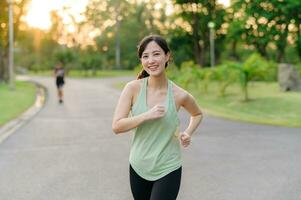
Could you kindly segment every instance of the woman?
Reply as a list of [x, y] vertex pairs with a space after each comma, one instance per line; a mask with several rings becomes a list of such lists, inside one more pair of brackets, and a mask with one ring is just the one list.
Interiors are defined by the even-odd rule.
[[54, 70], [54, 74], [57, 88], [57, 92], [59, 100], [59, 103], [63, 103], [63, 87], [65, 83], [64, 76], [65, 78], [65, 72], [64, 68], [63, 68], [61, 63], [58, 63], [55, 68]]
[[[190, 143], [192, 134], [198, 126], [202, 119], [202, 113], [194, 98], [186, 91], [175, 84], [167, 78], [165, 70], [169, 62], [171, 55], [170, 51], [166, 42], [161, 36], [155, 35], [151, 35], [144, 38], [140, 43], [138, 47], [138, 53], [143, 69], [136, 80], [127, 83], [122, 92], [117, 105], [113, 119], [112, 128], [116, 134], [126, 132], [132, 129], [135, 129], [130, 155], [130, 181], [132, 193], [135, 200], [173, 200], [177, 198], [181, 180], [181, 155], [180, 142], [183, 147], [187, 147]], [[191, 115], [189, 124], [185, 131], [178, 133], [179, 123], [177, 112], [182, 107], [187, 110]]]

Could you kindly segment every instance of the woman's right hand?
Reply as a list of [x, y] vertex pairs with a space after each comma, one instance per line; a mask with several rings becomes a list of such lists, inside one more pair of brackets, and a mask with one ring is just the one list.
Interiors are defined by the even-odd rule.
[[146, 119], [147, 120], [151, 120], [160, 118], [164, 116], [165, 114], [165, 106], [161, 104], [158, 104], [156, 105], [145, 113]]

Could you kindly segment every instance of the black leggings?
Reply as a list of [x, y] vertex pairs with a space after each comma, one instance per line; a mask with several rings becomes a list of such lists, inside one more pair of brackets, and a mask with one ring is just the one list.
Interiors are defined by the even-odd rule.
[[135, 200], [176, 200], [180, 186], [181, 179], [181, 175], [182, 167], [155, 181], [149, 181], [144, 179], [137, 174], [131, 166], [130, 167], [130, 179], [131, 189], [134, 199]]

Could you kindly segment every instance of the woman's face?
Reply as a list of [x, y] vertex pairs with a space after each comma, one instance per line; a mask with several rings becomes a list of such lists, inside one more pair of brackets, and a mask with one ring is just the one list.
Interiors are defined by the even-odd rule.
[[165, 54], [165, 52], [163, 50], [156, 42], [152, 41], [146, 46], [146, 47], [142, 54], [142, 55], [140, 59], [143, 67], [146, 72], [151, 76], [158, 76], [162, 74], [165, 70], [165, 64], [169, 59], [170, 54], [169, 53]]

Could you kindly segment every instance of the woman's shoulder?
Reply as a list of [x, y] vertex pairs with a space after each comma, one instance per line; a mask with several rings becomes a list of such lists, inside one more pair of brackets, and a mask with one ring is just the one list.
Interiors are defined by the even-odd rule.
[[127, 82], [127, 83], [125, 87], [126, 88], [129, 90], [131, 90], [133, 92], [139, 91], [143, 81], [143, 79], [136, 79], [138, 80], [134, 80]]
[[143, 80], [144, 79], [134, 79], [136, 80], [132, 80], [128, 82], [127, 83], [126, 85], [129, 87], [134, 88], [135, 88], [140, 86]]
[[190, 93], [175, 83], [173, 82], [172, 81], [173, 85], [173, 91], [175, 98], [181, 101], [185, 100], [186, 98], [190, 96]]
[[178, 85], [176, 83], [172, 82], [173, 88], [173, 92], [175, 92], [180, 95], [185, 95], [189, 93], [184, 89]]

